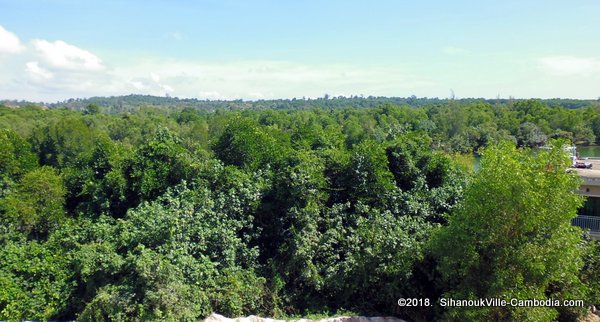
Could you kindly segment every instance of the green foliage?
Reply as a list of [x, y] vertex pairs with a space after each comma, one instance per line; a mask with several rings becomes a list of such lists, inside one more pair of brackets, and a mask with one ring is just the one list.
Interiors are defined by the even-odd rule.
[[259, 125], [246, 119], [234, 119], [226, 128], [215, 144], [213, 148], [217, 157], [227, 165], [233, 165], [244, 168], [255, 169], [276, 163], [285, 153], [286, 146], [281, 146], [271, 134]]
[[[351, 249], [348, 253], [350, 257], [343, 262], [344, 267], [342, 280], [344, 284], [341, 294], [343, 298], [342, 303], [364, 312], [390, 312], [397, 298], [410, 295], [411, 290], [407, 286], [412, 278], [412, 268], [423, 259], [423, 249], [433, 226], [424, 222], [423, 219], [405, 216], [395, 216], [388, 211], [382, 212], [359, 204], [357, 211], [359, 215], [352, 230]], [[327, 281], [336, 286], [341, 281]], [[359, 300], [368, 297], [368, 302]]]
[[74, 165], [80, 160], [87, 160], [90, 156], [90, 149], [93, 145], [94, 139], [94, 135], [91, 129], [86, 124], [81, 117], [72, 116], [60, 119], [56, 122], [37, 130], [32, 139], [34, 148], [38, 153], [41, 164], [61, 168]]
[[546, 143], [547, 137], [538, 126], [530, 122], [525, 122], [519, 127], [518, 143], [520, 146], [535, 147], [544, 145]]
[[344, 172], [341, 184], [348, 192], [348, 199], [354, 201], [361, 200], [373, 205], [379, 204], [381, 196], [394, 187], [392, 174], [388, 169], [388, 162], [383, 148], [372, 141], [365, 141], [356, 145], [353, 149], [348, 163]]
[[[587, 240], [585, 243], [585, 249], [583, 257], [584, 265], [582, 269], [581, 278], [582, 282], [587, 286], [587, 296], [581, 296], [581, 298], [587, 298], [587, 302], [591, 304], [598, 305], [600, 302], [600, 242], [592, 240]], [[581, 312], [575, 312], [577, 313], [581, 316]]]
[[179, 183], [183, 180], [190, 179], [193, 172], [193, 166], [191, 158], [189, 154], [181, 144], [179, 138], [166, 129], [161, 129], [153, 140], [142, 146], [135, 152], [133, 156], [124, 167], [124, 175], [127, 181], [127, 200], [130, 205], [136, 205], [142, 200], [150, 200], [154, 199], [166, 191], [166, 189]]
[[453, 161], [443, 153], [433, 152], [427, 148], [429, 141], [427, 137], [411, 135], [406, 135], [390, 143], [386, 150], [390, 170], [394, 176], [395, 182], [398, 189], [388, 191], [384, 196], [386, 200], [386, 208], [397, 214], [425, 217], [429, 222], [446, 223], [446, 216], [460, 200], [469, 178], [470, 169], [474, 166], [470, 163], [467, 170], [462, 164]]
[[109, 285], [99, 289], [98, 293], [94, 299], [86, 305], [85, 309], [81, 313], [78, 318], [81, 321], [130, 321], [141, 320], [139, 314], [136, 310], [136, 306], [134, 300], [135, 293], [126, 286], [121, 286]]
[[[116, 246], [96, 244], [93, 249], [105, 255], [99, 257], [85, 247], [78, 251], [81, 264], [83, 283], [97, 283], [100, 288], [82, 314], [83, 318], [92, 320], [101, 316], [111, 319], [153, 320], [158, 319], [181, 320], [195, 320], [216, 310], [225, 314], [241, 314], [265, 309], [269, 302], [266, 298], [265, 281], [248, 268], [253, 266], [257, 255], [256, 251], [245, 244], [239, 233], [244, 228], [242, 216], [245, 209], [243, 205], [252, 203], [259, 195], [246, 190], [253, 188], [251, 183], [239, 185], [237, 183], [224, 191], [214, 193], [201, 186], [190, 189], [185, 185], [179, 186], [151, 203], [143, 203], [137, 208], [128, 212], [127, 216], [118, 222], [116, 229]], [[117, 273], [112, 279], [117, 278], [109, 285], [103, 286], [98, 280], [98, 276], [110, 276], [116, 269]], [[124, 258], [110, 252], [118, 250], [126, 253]], [[115, 311], [113, 306], [117, 304], [122, 305], [122, 309]]]
[[426, 160], [421, 160], [426, 152], [427, 148], [430, 144], [425, 137], [413, 136], [415, 137], [407, 137], [399, 139], [390, 145], [386, 150], [387, 159], [389, 163], [389, 167], [399, 188], [404, 191], [408, 191], [414, 188], [419, 183], [417, 182], [423, 171], [422, 166], [426, 165]]
[[97, 114], [101, 112], [101, 107], [94, 103], [89, 103], [91, 104], [87, 105], [84, 111], [84, 114], [90, 114], [92, 115]]
[[2, 215], [2, 221], [10, 226], [36, 238], [42, 238], [60, 225], [64, 217], [64, 201], [65, 189], [61, 177], [57, 174], [55, 170], [49, 167], [43, 167], [27, 173], [22, 179], [20, 183], [8, 195], [4, 200], [0, 200], [4, 212]]
[[13, 180], [19, 180], [26, 173], [37, 167], [37, 160], [35, 155], [31, 151], [31, 146], [14, 131], [6, 129], [0, 129], [0, 181]]
[[[574, 308], [522, 310], [433, 310], [429, 307], [400, 309], [395, 303], [398, 297], [439, 298], [442, 294], [469, 297], [491, 296], [581, 298], [598, 303], [598, 250], [581, 241], [568, 224], [579, 199], [569, 193], [576, 185], [566, 173], [559, 152], [519, 153], [507, 145], [538, 146], [548, 137], [565, 138], [588, 143], [599, 137], [600, 114], [597, 103], [573, 101], [458, 100], [342, 97], [247, 102], [207, 101], [130, 96], [62, 102], [68, 108], [44, 110], [36, 106], [0, 109], [0, 319], [144, 321], [148, 320], [197, 321], [214, 312], [230, 316], [255, 314], [283, 317], [351, 311], [363, 315], [398, 315], [415, 321], [445, 318], [538, 320], [579, 318], [583, 311]], [[474, 152], [486, 154], [483, 167], [472, 184]], [[513, 143], [486, 151], [486, 147], [504, 139]], [[175, 104], [173, 109], [160, 108], [166, 101]], [[586, 106], [572, 111], [559, 106]], [[132, 102], [147, 102], [146, 106], [132, 106]], [[466, 188], [470, 197], [462, 200]]]
[[[565, 171], [569, 160], [558, 144], [551, 151], [541, 150], [534, 153], [528, 150], [516, 150], [512, 144], [505, 143], [495, 147], [491, 147], [484, 152], [480, 170], [476, 175], [473, 183], [466, 191], [464, 201], [452, 217], [447, 228], [439, 230], [432, 242], [434, 254], [439, 260], [439, 270], [448, 288], [444, 297], [458, 299], [493, 298], [520, 299], [571, 298], [567, 288], [577, 289], [581, 284], [577, 274], [582, 266], [579, 229], [570, 225], [570, 221], [582, 203], [582, 198], [572, 193], [578, 186], [578, 177]], [[557, 310], [546, 307], [529, 308], [515, 307], [488, 307], [466, 308], [448, 308], [444, 318], [451, 320], [471, 320], [532, 321], [551, 320], [557, 318]], [[552, 291], [552, 285], [564, 285], [559, 291]]]
[[253, 312], [273, 312], [273, 300], [267, 296], [266, 282], [265, 278], [256, 276], [254, 272], [250, 270], [244, 270], [237, 268], [225, 269], [221, 275], [216, 280], [216, 284], [219, 285], [211, 297], [212, 306], [214, 311], [218, 312], [222, 312], [228, 316], [243, 316]]
[[48, 248], [35, 241], [22, 241], [2, 240], [2, 252], [0, 252], [0, 319], [7, 320], [39, 319], [46, 320], [55, 316], [70, 305], [69, 298], [74, 289], [71, 277], [73, 273], [69, 266], [69, 257], [59, 250]]

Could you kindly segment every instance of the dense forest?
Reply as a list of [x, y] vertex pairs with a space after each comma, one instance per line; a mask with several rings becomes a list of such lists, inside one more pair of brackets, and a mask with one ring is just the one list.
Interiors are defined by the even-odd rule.
[[[344, 313], [396, 315], [413, 321], [454, 320], [539, 321], [577, 321], [592, 305], [600, 303], [600, 248], [570, 223], [584, 199], [572, 192], [580, 184], [576, 175], [565, 171], [569, 161], [561, 147], [564, 143], [593, 144], [600, 141], [600, 106], [597, 101], [483, 100], [446, 100], [324, 97], [316, 100], [289, 100], [246, 102], [210, 102], [187, 100], [170, 108], [157, 103], [144, 106], [97, 101], [64, 102], [47, 109], [35, 104], [0, 104], [0, 320], [75, 319], [84, 321], [197, 320], [215, 312], [229, 316], [252, 314], [281, 317]], [[437, 304], [442, 297], [460, 299], [496, 298], [543, 299], [584, 299], [584, 307], [443, 307]], [[398, 298], [426, 298], [429, 305], [398, 307]], [[479, 171], [473, 171], [474, 154], [482, 157]], [[555, 148], [533, 150], [543, 144]]]
[[[65, 108], [73, 110], [83, 110], [90, 105], [96, 105], [102, 107], [105, 113], [115, 113], [136, 111], [143, 107], [153, 107], [171, 109], [192, 108], [207, 111], [213, 111], [217, 109], [239, 110], [248, 109], [300, 109], [323, 108], [361, 108], [376, 107], [387, 104], [415, 107], [425, 107], [444, 104], [451, 102], [456, 102], [460, 104], [468, 104], [481, 103], [495, 105], [510, 105], [524, 100], [500, 98], [495, 99], [471, 98], [456, 99], [432, 98], [412, 96], [408, 97], [340, 96], [331, 96], [327, 94], [318, 98], [303, 98], [244, 101], [245, 100], [203, 100], [192, 98], [163, 97], [147, 95], [132, 94], [124, 96], [98, 97], [70, 99], [61, 102], [49, 103], [36, 103], [25, 101], [7, 100], [3, 102], [7, 106], [26, 106], [39, 105], [51, 108]], [[544, 105], [550, 107], [561, 107], [569, 109], [584, 108], [600, 108], [600, 98], [596, 100], [566, 99], [554, 98], [556, 99], [537, 99]]]

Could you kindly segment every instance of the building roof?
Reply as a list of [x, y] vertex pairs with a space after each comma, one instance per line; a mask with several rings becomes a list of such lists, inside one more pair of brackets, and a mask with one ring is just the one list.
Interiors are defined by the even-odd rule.
[[574, 169], [584, 181], [584, 185], [596, 185], [600, 186], [600, 159], [591, 158], [583, 159], [578, 161], [582, 162], [591, 163], [593, 168], [587, 169], [576, 168]]

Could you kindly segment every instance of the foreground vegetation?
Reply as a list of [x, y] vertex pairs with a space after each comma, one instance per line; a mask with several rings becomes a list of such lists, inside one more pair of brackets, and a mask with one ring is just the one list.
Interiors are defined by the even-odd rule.
[[[549, 138], [594, 142], [600, 133], [600, 113], [594, 108], [571, 110], [530, 101], [493, 105], [477, 102], [462, 104], [453, 101], [419, 108], [391, 105], [363, 109], [257, 110], [207, 112], [189, 108], [170, 110], [143, 107], [134, 112], [107, 114], [105, 108], [94, 104], [79, 112], [63, 109], [42, 110], [34, 106], [13, 109], [0, 106], [0, 319], [161, 320], [196, 320], [214, 311], [229, 316], [252, 314], [285, 316], [348, 310], [362, 314], [392, 314], [416, 320], [502, 320], [507, 321], [576, 320], [587, 308], [576, 307], [544, 308], [443, 308], [436, 304], [439, 298], [522, 298], [584, 299], [588, 305], [599, 303], [599, 248], [581, 239], [581, 231], [569, 225], [583, 199], [571, 193], [578, 185], [577, 177], [564, 171], [568, 160], [559, 147], [534, 153], [527, 148], [546, 144]], [[400, 298], [430, 298], [432, 307], [397, 307]], [[473, 174], [466, 153], [482, 153], [481, 170]]]

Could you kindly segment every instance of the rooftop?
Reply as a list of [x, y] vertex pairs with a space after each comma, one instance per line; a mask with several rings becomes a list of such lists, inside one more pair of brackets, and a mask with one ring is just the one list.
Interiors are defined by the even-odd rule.
[[585, 158], [578, 161], [582, 162], [591, 163], [592, 165], [591, 169], [576, 168], [573, 170], [577, 171], [580, 176], [584, 181], [588, 185], [600, 185], [600, 158]]

